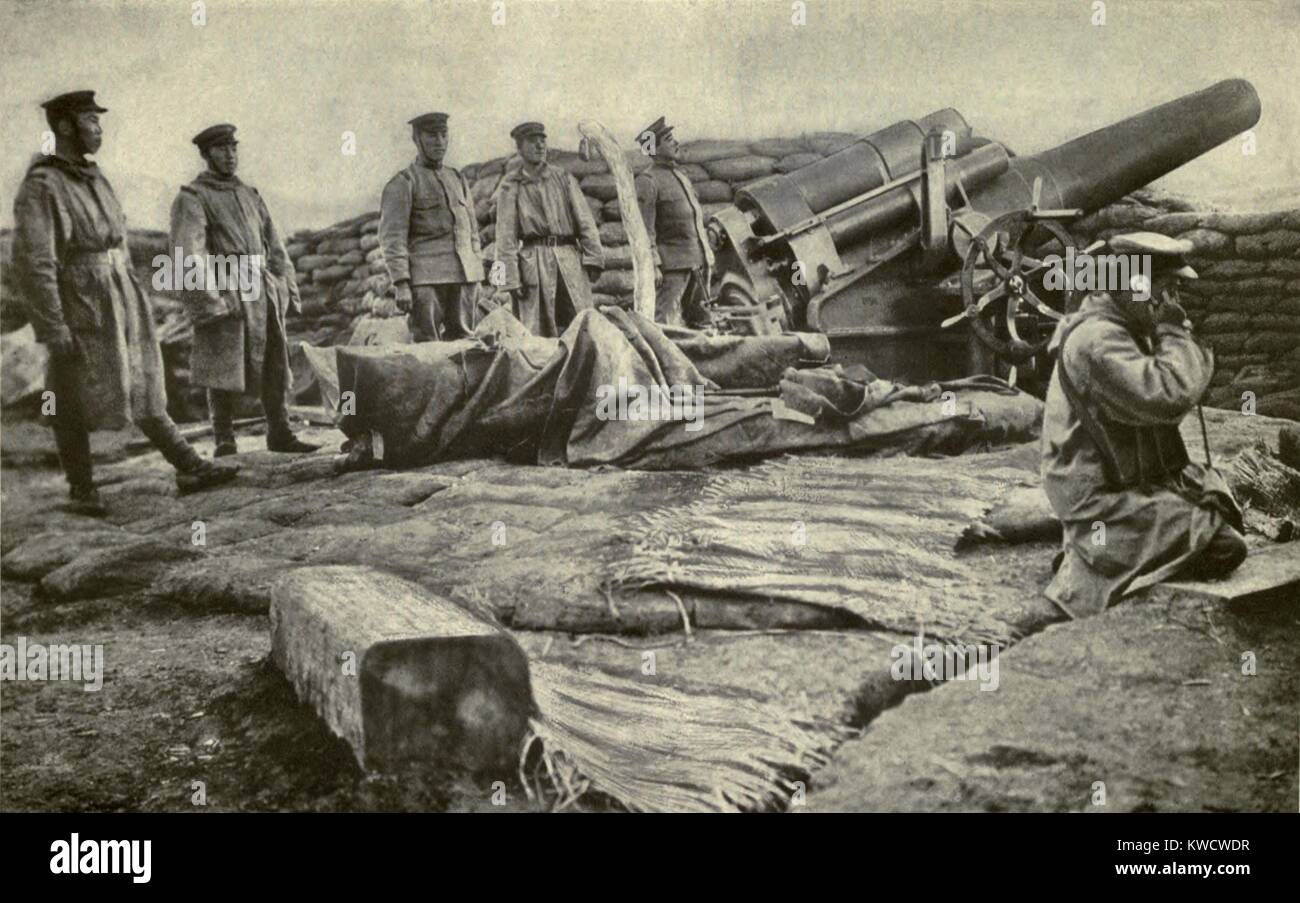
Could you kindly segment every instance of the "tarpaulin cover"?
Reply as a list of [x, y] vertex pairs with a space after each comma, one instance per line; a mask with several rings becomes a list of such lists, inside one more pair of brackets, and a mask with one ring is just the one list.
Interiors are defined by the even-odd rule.
[[[799, 334], [765, 337], [714, 337], [674, 331], [671, 336], [653, 322], [617, 308], [582, 311], [559, 339], [533, 337], [503, 308], [483, 319], [474, 339], [406, 346], [342, 346], [335, 349], [343, 431], [352, 438], [372, 442], [385, 467], [415, 466], [450, 458], [495, 455], [532, 463], [586, 466], [609, 464], [646, 469], [693, 469], [724, 462], [802, 451], [958, 453], [969, 448], [1032, 439], [1037, 435], [1042, 403], [996, 379], [983, 377], [909, 387], [876, 378], [863, 367], [800, 369], [830, 356], [825, 336]], [[780, 381], [770, 398], [731, 394], [727, 390], [750, 389]]]

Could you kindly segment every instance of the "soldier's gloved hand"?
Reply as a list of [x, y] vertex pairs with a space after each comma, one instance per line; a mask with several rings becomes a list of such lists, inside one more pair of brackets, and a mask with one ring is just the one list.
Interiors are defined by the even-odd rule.
[[584, 266], [584, 271], [589, 282], [593, 285], [598, 281], [603, 272], [602, 268], [594, 266]]
[[1153, 318], [1156, 325], [1166, 324], [1178, 326], [1190, 325], [1186, 310], [1177, 302], [1172, 300], [1168, 300], [1155, 307]]
[[62, 362], [74, 362], [81, 359], [81, 353], [74, 337], [66, 332], [46, 343], [52, 357]]
[[656, 265], [654, 272], [654, 285], [656, 289], [660, 288], [662, 286], [663, 278], [662, 268]]
[[409, 312], [412, 306], [413, 302], [412, 290], [408, 282], [403, 281], [398, 283], [394, 286], [394, 298], [398, 310], [404, 313]]

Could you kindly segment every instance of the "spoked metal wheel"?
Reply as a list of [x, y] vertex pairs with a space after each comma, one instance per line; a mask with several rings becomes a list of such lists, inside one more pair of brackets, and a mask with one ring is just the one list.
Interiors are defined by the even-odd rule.
[[1078, 305], [1072, 288], [1048, 290], [1043, 282], [1048, 268], [1041, 255], [1047, 250], [1062, 255], [1075, 244], [1067, 230], [1054, 220], [1037, 217], [1033, 211], [1010, 211], [988, 223], [970, 242], [963, 260], [960, 281], [964, 310], [944, 323], [946, 327], [969, 318], [973, 332], [1009, 369], [1013, 383], [1018, 368], [1029, 366], [1045, 352], [1057, 323]]

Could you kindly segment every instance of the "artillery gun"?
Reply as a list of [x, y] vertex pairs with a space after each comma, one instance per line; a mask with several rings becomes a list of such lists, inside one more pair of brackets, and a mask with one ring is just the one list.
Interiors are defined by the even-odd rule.
[[835, 362], [861, 362], [879, 375], [910, 381], [929, 381], [976, 373], [995, 373], [1041, 390], [1046, 369], [1044, 350], [1056, 322], [1078, 304], [1073, 292], [1047, 289], [1045, 254], [1063, 254], [1076, 243], [1063, 223], [1116, 201], [1257, 124], [1261, 109], [1255, 89], [1245, 80], [1226, 80], [1032, 156], [1016, 156], [1001, 143], [976, 136], [961, 114], [949, 108], [872, 133], [820, 161], [790, 173], [768, 177], [737, 191], [734, 204], [709, 218], [708, 229], [716, 260], [715, 318], [727, 330], [755, 335], [794, 329], [827, 333]]

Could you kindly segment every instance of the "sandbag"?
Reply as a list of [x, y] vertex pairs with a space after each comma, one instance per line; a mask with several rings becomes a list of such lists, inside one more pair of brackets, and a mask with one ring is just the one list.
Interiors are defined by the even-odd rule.
[[682, 163], [703, 163], [730, 157], [742, 156], [748, 153], [748, 146], [745, 142], [704, 139], [686, 142], [682, 144], [679, 158]]
[[780, 158], [774, 166], [775, 171], [781, 173], [789, 173], [820, 161], [822, 157], [815, 153], [799, 153]]
[[589, 197], [593, 197], [605, 202], [618, 197], [614, 175], [607, 173], [584, 176], [579, 184], [582, 192]]
[[629, 260], [629, 269], [607, 269], [603, 272], [593, 288], [597, 293], [622, 296], [632, 294], [635, 286], [635, 280], [630, 268], [630, 257]]
[[743, 182], [763, 177], [773, 173], [776, 160], [772, 157], [752, 155], [714, 160], [705, 163], [705, 167], [713, 178], [731, 182]]
[[611, 245], [627, 245], [628, 241], [625, 228], [621, 222], [614, 221], [604, 223], [600, 227], [600, 236], [602, 244], [607, 247]]
[[791, 155], [808, 152], [809, 146], [803, 138], [774, 138], [755, 141], [748, 147], [752, 154], [777, 158], [787, 157]]

